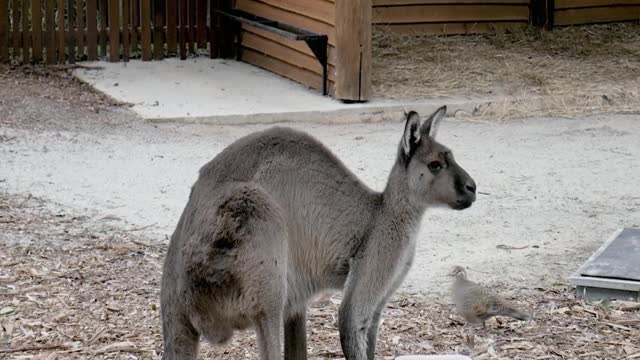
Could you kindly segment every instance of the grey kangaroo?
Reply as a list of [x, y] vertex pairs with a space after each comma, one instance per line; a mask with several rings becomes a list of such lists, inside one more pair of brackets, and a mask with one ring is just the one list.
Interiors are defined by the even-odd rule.
[[164, 266], [161, 288], [161, 309], [164, 343], [163, 359], [196, 359], [200, 336], [214, 344], [221, 344], [230, 339], [234, 331], [251, 326], [255, 327], [261, 360], [283, 359], [280, 330], [284, 324], [284, 360], [307, 359], [305, 319], [307, 301], [321, 290], [338, 289], [344, 291], [338, 317], [340, 339], [345, 358], [349, 360], [373, 360], [381, 311], [401, 283], [413, 261], [416, 237], [423, 214], [428, 207], [445, 206], [458, 210], [470, 207], [475, 200], [476, 185], [471, 177], [457, 164], [451, 151], [434, 140], [439, 123], [446, 113], [446, 107], [441, 107], [422, 123], [417, 112], [408, 112], [404, 130], [385, 190], [381, 194], [368, 188], [323, 145], [311, 136], [293, 129], [276, 127], [251, 134], [234, 142], [202, 168], [170, 242]]

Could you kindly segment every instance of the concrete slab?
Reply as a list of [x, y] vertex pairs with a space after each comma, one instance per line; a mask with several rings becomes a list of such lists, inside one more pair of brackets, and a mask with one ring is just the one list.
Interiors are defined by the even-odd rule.
[[317, 91], [309, 89], [302, 85], [248, 64], [231, 60], [194, 58], [182, 61], [177, 59], [150, 62], [134, 61], [126, 63], [92, 62], [86, 65], [104, 68], [99, 70], [89, 69], [77, 69], [74, 74], [80, 79], [117, 100], [134, 104], [132, 110], [146, 120], [157, 122], [168, 122], [172, 121], [219, 124], [294, 122], [345, 123], [352, 122], [371, 122], [398, 119], [401, 112], [409, 107], [421, 113], [431, 112], [443, 104], [448, 104], [450, 114], [458, 110], [470, 112], [477, 106], [495, 101], [497, 99], [434, 99], [411, 103], [377, 99], [366, 103], [348, 104], [322, 95]]

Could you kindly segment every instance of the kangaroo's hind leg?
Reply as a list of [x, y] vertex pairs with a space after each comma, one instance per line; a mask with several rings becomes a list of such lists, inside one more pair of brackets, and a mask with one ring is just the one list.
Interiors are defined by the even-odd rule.
[[197, 358], [198, 350], [199, 334], [188, 321], [178, 316], [172, 311], [163, 311], [163, 329], [164, 347], [162, 360], [194, 360]]
[[285, 318], [284, 326], [285, 342], [284, 346], [285, 350], [285, 360], [307, 360], [306, 333], [306, 316], [304, 309], [297, 313]]
[[254, 320], [261, 360], [282, 360], [280, 332], [280, 327], [282, 316], [281, 314], [273, 313], [269, 314], [258, 315]]

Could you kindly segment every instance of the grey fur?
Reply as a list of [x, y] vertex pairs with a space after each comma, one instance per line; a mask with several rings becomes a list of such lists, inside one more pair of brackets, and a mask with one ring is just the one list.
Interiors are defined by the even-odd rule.
[[370, 190], [322, 144], [307, 134], [290, 129], [277, 127], [251, 134], [234, 142], [202, 168], [169, 245], [162, 278], [161, 303], [164, 343], [163, 359], [196, 359], [198, 340], [201, 336], [216, 345], [226, 342], [236, 329], [255, 326], [262, 360], [282, 359], [280, 331], [285, 324], [284, 358], [288, 360], [306, 359], [305, 316], [307, 300], [324, 289], [342, 289], [344, 294], [339, 313], [340, 339], [346, 360], [372, 360], [379, 321], [384, 306], [401, 283], [413, 261], [416, 234], [426, 207], [442, 205], [461, 210], [475, 202], [475, 182], [455, 161], [450, 151], [431, 137], [447, 110], [442, 107], [421, 124], [417, 113], [410, 111], [386, 189], [381, 193]]

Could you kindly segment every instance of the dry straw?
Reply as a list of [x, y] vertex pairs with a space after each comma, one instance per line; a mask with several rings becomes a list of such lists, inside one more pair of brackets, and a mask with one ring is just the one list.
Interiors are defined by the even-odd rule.
[[613, 24], [559, 28], [549, 32], [530, 28], [490, 35], [434, 36], [399, 35], [382, 28], [375, 29], [373, 42], [374, 76], [373, 82], [376, 95], [401, 100], [446, 97], [499, 98], [504, 99], [471, 115], [503, 119], [536, 115], [568, 115], [604, 111], [636, 112], [640, 110], [640, 24], [634, 23]]

